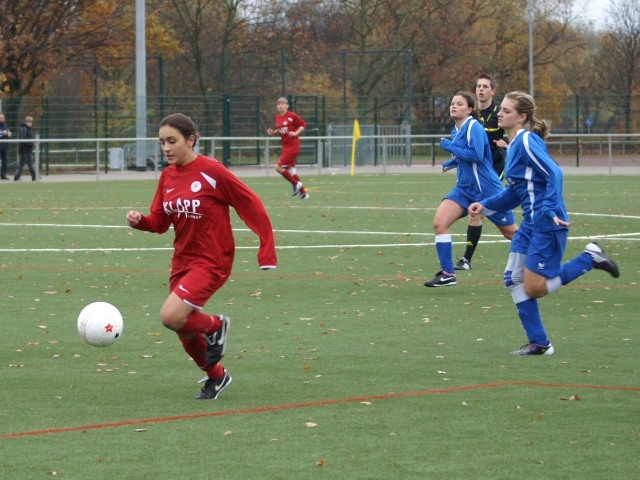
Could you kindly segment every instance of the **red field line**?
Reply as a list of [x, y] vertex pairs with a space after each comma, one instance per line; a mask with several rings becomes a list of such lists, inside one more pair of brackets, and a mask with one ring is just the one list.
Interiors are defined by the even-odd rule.
[[207, 417], [250, 414], [274, 411], [306, 408], [327, 405], [331, 405], [416, 396], [440, 394], [517, 385], [525, 386], [584, 389], [599, 389], [615, 391], [629, 391], [640, 392], [640, 387], [603, 386], [593, 385], [528, 382], [497, 382], [484, 384], [407, 392], [400, 392], [339, 399], [332, 399], [290, 404], [275, 405], [242, 409], [236, 409], [151, 418], [127, 420], [70, 427], [63, 427], [30, 431], [0, 434], [0, 439], [13, 438], [99, 429], [188, 420]]
[[640, 387], [628, 387], [616, 386], [596, 385], [574, 384], [547, 383], [545, 382], [522, 382], [516, 381], [514, 382], [509, 382], [513, 385], [540, 386], [538, 387], [567, 388], [590, 389], [598, 389], [614, 391], [629, 391], [640, 392]]

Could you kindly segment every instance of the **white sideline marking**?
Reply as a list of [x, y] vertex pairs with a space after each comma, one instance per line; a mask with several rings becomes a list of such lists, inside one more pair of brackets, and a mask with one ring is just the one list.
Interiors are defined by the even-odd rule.
[[[0, 248], [1, 253], [20, 253], [31, 252], [35, 253], [60, 252], [72, 253], [81, 252], [109, 252], [172, 251], [173, 247], [109, 247], [104, 248]], [[433, 232], [400, 232], [337, 230], [304, 230], [282, 229], [273, 231], [279, 233], [297, 234], [340, 235], [362, 235], [418, 237], [433, 237]], [[434, 242], [424, 241], [426, 242], [402, 243], [365, 244], [292, 245], [278, 245], [277, 250], [292, 249], [334, 249], [367, 248], [419, 247], [434, 246]], [[131, 229], [126, 225], [104, 225], [37, 223], [6, 223], [0, 222], [0, 227], [38, 227], [63, 228], [126, 229]], [[640, 241], [640, 232], [626, 233], [599, 235], [577, 236], [569, 237], [569, 240], [587, 240], [610, 239], [633, 241]], [[636, 219], [640, 219], [640, 216], [581, 213], [570, 213], [569, 216], [585, 216]], [[499, 234], [483, 233], [483, 243], [509, 243]], [[348, 209], [373, 210], [401, 210], [394, 207], [365, 207], [348, 206], [339, 208]], [[237, 250], [255, 250], [258, 246], [237, 246]], [[416, 210], [423, 211], [431, 209], [409, 207], [402, 210]], [[233, 232], [251, 232], [246, 228], [237, 228]], [[453, 233], [453, 237], [464, 237], [465, 233]], [[452, 243], [455, 245], [463, 245], [467, 242], [463, 240]]]
[[[59, 253], [63, 252], [67, 253], [90, 252], [135, 252], [172, 251], [174, 247], [116, 247], [110, 248], [107, 247], [103, 248], [0, 248], [0, 253]], [[385, 248], [408, 247], [423, 247], [434, 246], [435, 242], [420, 242], [418, 243], [399, 243], [377, 244], [338, 244], [316, 245], [277, 245], [277, 250], [294, 249], [298, 250], [307, 249], [341, 249], [364, 248]], [[640, 241], [640, 233], [636, 233], [617, 235], [598, 235], [570, 237], [569, 241], [580, 240], [584, 240], [611, 239], [633, 241]], [[505, 239], [485, 241], [484, 244], [508, 243], [509, 241]], [[236, 250], [255, 250], [258, 246], [236, 246]], [[467, 241], [456, 241], [452, 245], [465, 245]], [[491, 235], [494, 236], [502, 237], [499, 235]]]

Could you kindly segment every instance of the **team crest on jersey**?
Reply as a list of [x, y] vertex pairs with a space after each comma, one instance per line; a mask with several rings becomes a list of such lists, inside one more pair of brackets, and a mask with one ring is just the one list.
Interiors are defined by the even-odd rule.
[[200, 191], [202, 187], [202, 185], [200, 181], [194, 181], [191, 185], [191, 191], [195, 193]]

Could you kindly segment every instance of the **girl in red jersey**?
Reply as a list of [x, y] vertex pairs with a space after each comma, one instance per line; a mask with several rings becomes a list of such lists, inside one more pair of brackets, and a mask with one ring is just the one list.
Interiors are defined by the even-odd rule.
[[282, 143], [282, 150], [280, 158], [275, 167], [276, 171], [292, 184], [293, 188], [293, 196], [300, 194], [301, 199], [306, 199], [310, 197], [305, 189], [296, 171], [296, 167], [297, 157], [300, 151], [300, 141], [299, 136], [306, 127], [306, 123], [301, 117], [294, 113], [288, 111], [289, 106], [286, 97], [280, 97], [277, 101], [277, 113], [274, 118], [275, 118], [276, 129], [268, 128], [266, 133], [271, 136], [280, 134]]
[[196, 399], [216, 399], [221, 390], [231, 384], [232, 378], [220, 362], [225, 350], [230, 321], [226, 315], [207, 315], [201, 311], [210, 297], [225, 284], [231, 272], [235, 250], [235, 245], [230, 218], [230, 207], [234, 208], [239, 216], [261, 240], [257, 256], [261, 270], [276, 268], [277, 260], [272, 225], [263, 203], [255, 193], [217, 160], [197, 154], [194, 150], [198, 137], [196, 126], [188, 116], [177, 113], [165, 117], [160, 124], [159, 138], [163, 152], [169, 165], [163, 170], [148, 215], [143, 215], [137, 211], [129, 211], [126, 218], [127, 224], [135, 229], [164, 234], [172, 224], [175, 232], [170, 282], [170, 293], [160, 311], [161, 321], [165, 327], [176, 332], [184, 348], [199, 368], [207, 374], [206, 381]]

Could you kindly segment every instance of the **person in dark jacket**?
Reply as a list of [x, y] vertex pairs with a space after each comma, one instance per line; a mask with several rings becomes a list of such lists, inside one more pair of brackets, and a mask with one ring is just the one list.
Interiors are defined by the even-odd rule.
[[8, 143], [1, 141], [2, 140], [11, 138], [12, 133], [5, 121], [5, 117], [4, 113], [0, 112], [0, 179], [3, 180], [8, 180], [7, 174], [8, 162], [8, 149], [9, 147]]
[[27, 165], [33, 181], [36, 181], [37, 177], [33, 162], [33, 153], [35, 145], [34, 136], [32, 129], [33, 123], [33, 117], [27, 115], [24, 122], [19, 129], [19, 139], [26, 140], [19, 143], [19, 147], [18, 151], [19, 155], [19, 162], [14, 177], [14, 181], [19, 181], [25, 164]]

